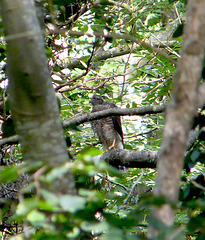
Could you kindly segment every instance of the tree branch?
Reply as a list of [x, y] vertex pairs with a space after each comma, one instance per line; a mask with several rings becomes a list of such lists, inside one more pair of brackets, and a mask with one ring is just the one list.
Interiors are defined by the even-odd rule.
[[121, 149], [117, 150], [110, 150], [105, 152], [100, 158], [104, 160], [114, 167], [123, 166], [127, 168], [154, 168], [156, 167], [157, 151], [153, 151], [147, 152], [130, 150]]
[[166, 51], [165, 49], [163, 50], [154, 47], [150, 44], [144, 41], [139, 40], [134, 37], [130, 35], [122, 34], [115, 33], [105, 34], [101, 31], [94, 31], [93, 34], [86, 32], [79, 31], [79, 32], [69, 30], [68, 33], [71, 36], [79, 36], [97, 37], [101, 37], [115, 39], [124, 39], [124, 40], [132, 42], [137, 44], [158, 54], [163, 57], [167, 60], [171, 62], [172, 64], [176, 64], [176, 61], [174, 60], [165, 53]]
[[[156, 151], [139, 151], [120, 149], [122, 150], [111, 150], [104, 153], [100, 158], [104, 160], [114, 167], [123, 166], [127, 168], [156, 168], [157, 154], [159, 153]], [[187, 149], [189, 149], [193, 144], [197, 137], [200, 133], [201, 132], [197, 130], [195, 130], [190, 131], [187, 143]], [[19, 139], [17, 135], [15, 136], [10, 137], [0, 140], [0, 147], [6, 144], [17, 144]]]
[[[164, 111], [166, 107], [165, 105], [161, 106], [148, 106], [139, 108], [123, 109], [114, 108], [93, 113], [80, 115], [81, 116], [74, 117], [64, 121], [62, 123], [64, 128], [67, 128], [72, 125], [79, 125], [83, 123], [98, 119], [99, 119], [110, 116], [123, 116], [127, 115], [131, 116], [134, 115], [138, 115], [143, 116], [141, 115], [149, 114], [160, 113]], [[17, 134], [16, 136], [13, 136], [6, 138], [0, 140], [0, 146], [2, 146], [6, 144], [13, 144], [18, 143], [19, 138], [18, 138]]]
[[16, 135], [6, 138], [4, 138], [0, 140], [0, 147], [6, 144], [11, 144], [9, 145], [16, 144], [19, 142], [19, 138], [18, 135]]
[[[137, 44], [138, 45], [137, 49], [140, 46], [149, 49], [155, 53], [158, 54], [175, 65], [176, 61], [167, 54], [171, 54], [165, 49], [158, 49], [159, 45], [158, 43], [158, 47], [154, 47], [150, 44], [144, 41], [139, 40], [130, 35], [122, 34], [115, 33], [105, 34], [101, 31], [94, 31], [92, 34], [87, 32], [79, 31], [74, 31], [70, 30], [69, 32], [68, 30], [68, 35], [82, 37], [80, 36], [97, 37], [102, 37], [106, 39], [108, 38], [115, 39], [123, 39]], [[113, 50], [104, 52], [103, 54], [101, 53], [96, 54], [96, 57], [97, 61], [101, 60], [105, 60], [105, 59], [124, 55], [130, 53], [131, 49], [130, 46], [129, 49], [125, 48], [121, 50], [123, 48], [118, 48]], [[84, 68], [82, 64], [80, 63], [80, 59], [75, 59], [69, 62], [65, 67], [71, 69], [75, 67]], [[67, 30], [55, 30], [54, 33], [58, 32], [59, 33], [63, 33]], [[134, 47], [133, 51], [136, 49]]]
[[[132, 52], [137, 49], [132, 49], [131, 51], [131, 48], [126, 46], [123, 46], [109, 50], [101, 52], [98, 52], [95, 56], [94, 62], [96, 62], [108, 59], [108, 58], [112, 58], [125, 55], [125, 54], [129, 54], [132, 50]], [[75, 68], [80, 68], [85, 69], [81, 62], [81, 59], [73, 59], [66, 63], [66, 68], [72, 69]]]
[[83, 123], [98, 119], [99, 119], [110, 116], [123, 116], [127, 115], [128, 116], [137, 115], [142, 116], [148, 114], [152, 114], [161, 113], [165, 110], [166, 106], [164, 105], [160, 106], [148, 106], [137, 108], [126, 109], [122, 109], [114, 108], [97, 112], [88, 114], [84, 114], [78, 117], [75, 117], [64, 121], [63, 123], [63, 127], [66, 128], [74, 124], [78, 125]]

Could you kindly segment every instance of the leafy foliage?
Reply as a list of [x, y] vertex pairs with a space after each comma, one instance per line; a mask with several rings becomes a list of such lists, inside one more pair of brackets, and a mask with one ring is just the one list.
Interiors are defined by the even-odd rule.
[[[177, 34], [176, 20], [183, 17], [185, 10], [185, 1], [137, 1], [75, 1], [52, 0], [40, 1], [37, 5], [43, 12], [43, 20], [46, 31], [45, 38], [46, 52], [54, 87], [60, 102], [60, 112], [62, 121], [90, 111], [89, 97], [94, 93], [104, 96], [107, 101], [111, 101], [123, 108], [133, 108], [149, 105], [162, 105], [168, 103], [173, 85], [173, 80], [175, 69], [174, 61], [179, 57], [179, 51], [181, 44], [181, 34]], [[146, 239], [149, 209], [151, 205], [160, 206], [166, 199], [156, 199], [150, 194], [154, 185], [155, 169], [127, 169], [125, 173], [120, 172], [99, 159], [102, 150], [91, 130], [90, 125], [86, 123], [79, 126], [71, 126], [65, 130], [65, 136], [70, 146], [68, 150], [73, 163], [66, 163], [58, 168], [50, 169], [41, 163], [23, 162], [19, 145], [6, 145], [1, 147], [1, 166], [0, 170], [1, 182], [1, 210], [2, 234], [13, 235], [20, 234], [19, 239], [56, 239], [80, 239], [123, 240]], [[204, 239], [204, 207], [204, 139], [203, 135], [187, 153], [186, 158], [176, 222], [176, 229], [165, 229], [161, 239], [165, 239], [170, 234], [179, 232], [175, 239], [180, 239], [182, 235], [189, 239]], [[125, 148], [129, 150], [151, 151], [158, 150], [161, 140], [164, 119], [162, 114], [154, 115], [124, 117], [122, 121], [125, 140]], [[64, 175], [70, 168], [74, 175], [79, 196], [68, 195], [56, 196], [51, 192], [46, 191], [43, 186], [50, 185], [57, 179], [58, 175]], [[1, 88], [2, 102], [0, 109], [2, 124], [3, 137], [8, 137], [15, 134], [12, 124], [7, 122], [10, 114], [5, 105], [7, 94], [3, 84]], [[2, 39], [0, 43], [1, 77], [2, 82], [6, 80], [5, 72], [6, 46]], [[141, 41], [149, 43], [154, 49], [138, 43]], [[158, 48], [163, 49], [167, 56], [159, 53]], [[164, 229], [162, 223], [157, 223], [160, 229]], [[13, 194], [5, 194], [5, 189], [9, 190]], [[20, 192], [16, 193], [22, 185], [24, 186]], [[182, 224], [185, 230], [180, 232]], [[201, 123], [196, 126], [205, 127]], [[132, 40], [137, 39], [138, 44]], [[171, 38], [174, 34], [175, 39]]]

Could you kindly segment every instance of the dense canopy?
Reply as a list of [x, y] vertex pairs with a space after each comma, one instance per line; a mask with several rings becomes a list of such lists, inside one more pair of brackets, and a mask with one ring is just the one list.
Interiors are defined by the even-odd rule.
[[[76, 240], [93, 239], [105, 240], [172, 239], [204, 239], [205, 209], [204, 199], [205, 120], [204, 113], [205, 99], [204, 68], [205, 4], [203, 0], [148, 0], [144, 1], [134, 0], [48, 0], [1, 0], [0, 75], [0, 91], [1, 95], [0, 110], [1, 137], [0, 142], [0, 182], [0, 225], [1, 239], [72, 239]], [[117, 135], [114, 140], [106, 130], [108, 142], [107, 146], [101, 134], [106, 125]], [[98, 96], [107, 107], [100, 109], [100, 103], [95, 110], [92, 96]], [[122, 166], [123, 170], [117, 170], [117, 166]], [[94, 123], [104, 123], [103, 127]]]

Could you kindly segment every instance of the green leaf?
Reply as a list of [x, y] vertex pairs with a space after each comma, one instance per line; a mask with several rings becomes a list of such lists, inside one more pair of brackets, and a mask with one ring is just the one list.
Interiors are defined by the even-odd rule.
[[68, 172], [68, 168], [67, 167], [63, 165], [64, 166], [57, 167], [52, 169], [46, 176], [46, 180], [50, 183], [51, 183], [56, 180], [59, 176], [62, 176]]
[[100, 237], [100, 240], [122, 240], [126, 239], [124, 237], [124, 231], [122, 229], [114, 228], [110, 228], [109, 231], [108, 231]]
[[77, 156], [77, 158], [83, 160], [83, 159], [87, 160], [91, 160], [92, 158], [93, 157], [101, 154], [102, 152], [103, 151], [98, 148], [94, 147], [88, 147], [81, 150], [81, 151]]
[[113, 3], [109, 1], [105, 0], [101, 0], [100, 3], [102, 5], [113, 5]]
[[44, 213], [37, 211], [39, 210], [32, 210], [27, 216], [27, 220], [33, 225], [35, 226], [39, 226], [43, 225], [46, 218], [45, 214], [42, 214]]
[[146, 20], [146, 25], [148, 26], [152, 26], [158, 23], [160, 19], [159, 15], [153, 14], [149, 14]]
[[104, 232], [102, 231], [106, 231], [109, 227], [109, 224], [104, 221], [105, 222], [99, 222], [95, 223], [84, 221], [81, 224], [81, 228], [85, 231], [89, 232], [93, 231], [95, 233], [99, 233], [97, 234]]
[[32, 198], [30, 199], [25, 199], [19, 203], [17, 207], [16, 214], [19, 216], [24, 216], [28, 214], [29, 212], [37, 208], [38, 206], [38, 201], [36, 199]]
[[193, 151], [191, 155], [191, 159], [193, 162], [197, 162], [195, 161], [199, 158], [200, 154], [200, 151], [196, 150], [194, 152]]
[[53, 3], [59, 6], [63, 6], [69, 4], [76, 3], [76, 0], [53, 0]]
[[50, 47], [46, 46], [45, 51], [47, 57], [50, 58], [53, 56], [52, 49]]
[[11, 182], [17, 179], [18, 177], [18, 171], [19, 167], [17, 166], [9, 165], [11, 166], [0, 166], [0, 182], [3, 183], [7, 182]]
[[70, 195], [64, 195], [59, 198], [59, 203], [63, 210], [68, 211], [72, 213], [76, 212], [76, 211], [84, 208], [86, 203], [86, 199], [82, 197]]
[[41, 191], [42, 198], [43, 197], [47, 204], [48, 204], [53, 207], [54, 206], [56, 207], [57, 206], [59, 202], [59, 198], [54, 194], [51, 192], [47, 191], [43, 189]]

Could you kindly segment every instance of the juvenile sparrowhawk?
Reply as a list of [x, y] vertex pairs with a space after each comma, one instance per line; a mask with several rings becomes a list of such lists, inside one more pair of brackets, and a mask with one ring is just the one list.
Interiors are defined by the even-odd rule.
[[[124, 148], [123, 141], [123, 135], [120, 116], [110, 116], [97, 120], [91, 121], [91, 126], [95, 134], [97, 134], [104, 151], [111, 149], [122, 149]], [[109, 102], [104, 101], [104, 100], [101, 96], [97, 95], [93, 95], [90, 101], [93, 107], [91, 112], [96, 112], [112, 108], [116, 108], [118, 107], [114, 104]]]

